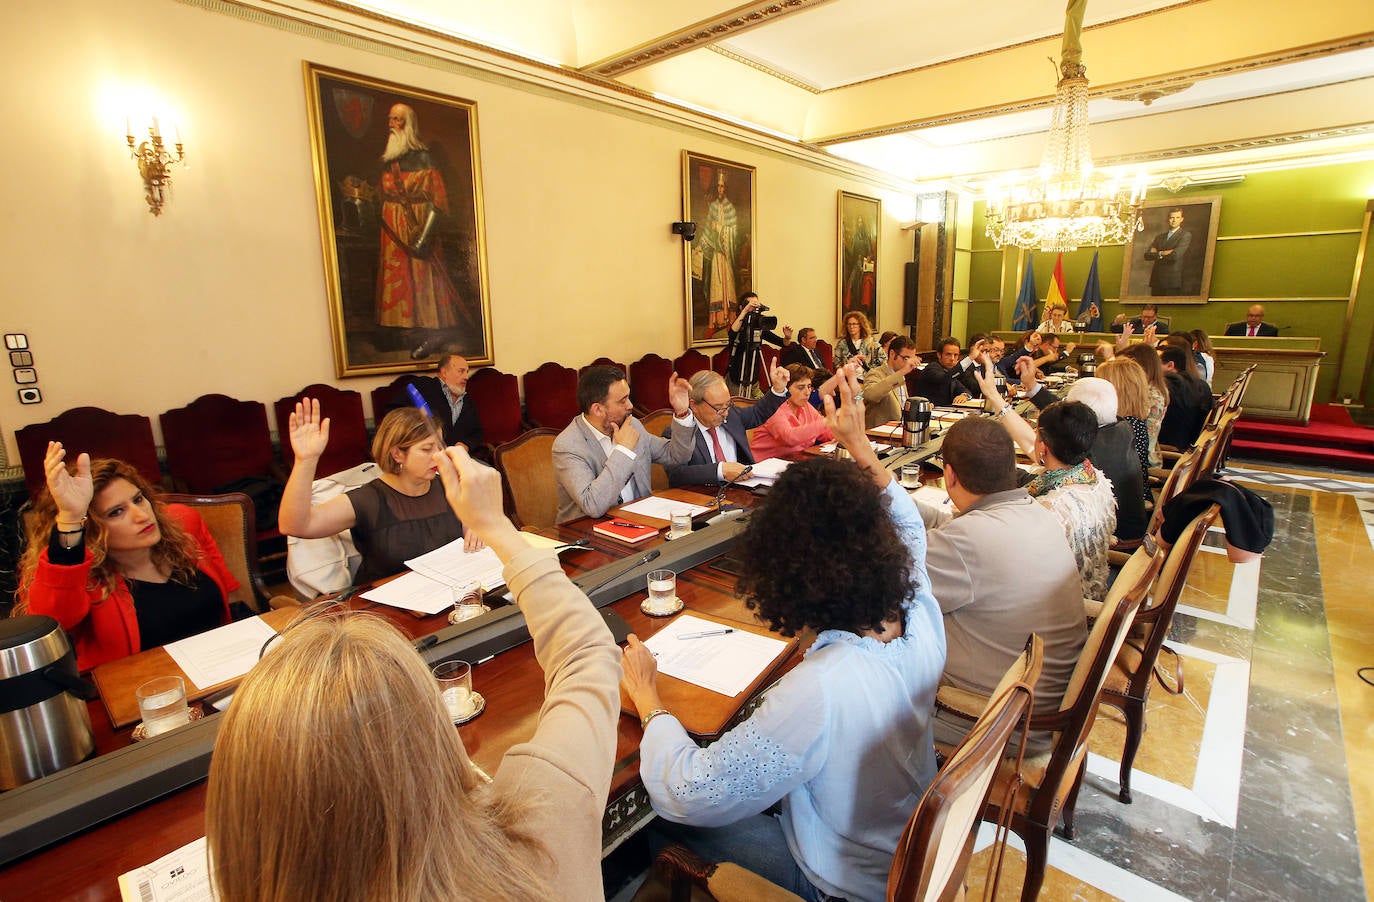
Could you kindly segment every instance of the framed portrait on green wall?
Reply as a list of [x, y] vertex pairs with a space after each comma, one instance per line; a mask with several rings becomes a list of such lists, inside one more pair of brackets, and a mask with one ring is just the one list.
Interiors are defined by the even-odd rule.
[[1136, 232], [1124, 248], [1120, 300], [1124, 303], [1157, 303], [1202, 304], [1208, 300], [1221, 199], [1218, 195], [1146, 201], [1142, 210], [1143, 230]]
[[862, 312], [872, 324], [877, 322], [876, 302], [877, 296], [877, 268], [881, 221], [881, 200], [851, 193], [842, 190], [838, 192], [837, 334], [844, 335], [843, 321], [850, 312]]
[[493, 363], [476, 111], [476, 103], [305, 62], [307, 104], [336, 373], [339, 377], [410, 371], [434, 363], [445, 353], [463, 354], [474, 367]]
[[682, 179], [683, 219], [695, 224], [695, 236], [690, 242], [684, 241], [687, 347], [725, 344], [730, 324], [737, 315], [740, 297], [754, 289], [755, 203], [754, 192], [755, 168], [684, 150]]

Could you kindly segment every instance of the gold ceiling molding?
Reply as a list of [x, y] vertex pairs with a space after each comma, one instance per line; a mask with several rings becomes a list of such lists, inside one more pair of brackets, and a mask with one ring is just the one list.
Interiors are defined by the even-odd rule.
[[707, 49], [741, 64], [762, 72], [776, 79], [804, 90], [812, 94], [823, 94], [824, 90], [795, 76], [774, 68], [758, 60], [718, 44], [710, 44]]
[[[1352, 37], [1287, 49], [1226, 62], [1163, 74], [1146, 79], [1089, 87], [1089, 99], [1115, 98], [1119, 95], [1161, 91], [1161, 95], [1173, 93], [1202, 80], [1352, 51], [1374, 47], [1374, 31]], [[876, 128], [809, 139], [808, 143], [821, 147], [845, 142], [885, 136], [1049, 107], [1053, 104], [1053, 95], [1044, 95], [1008, 104], [994, 105], [937, 116], [908, 120]]]
[[[1204, 143], [1143, 153], [1104, 158], [1099, 162], [1099, 166], [1118, 166], [1165, 161], [1204, 155], [1259, 149], [1270, 149], [1321, 140], [1368, 135], [1374, 135], [1374, 121], [1326, 128], [1274, 134], [1221, 142]], [[1328, 156], [1332, 151], [1325, 151], [1313, 156]], [[1303, 158], [1294, 155], [1294, 160]], [[1253, 168], [1236, 166], [1231, 168]]]
[[821, 5], [831, 0], [767, 0], [748, 4], [712, 18], [703, 20], [676, 32], [654, 39], [626, 52], [583, 67], [583, 71], [614, 78], [634, 70], [721, 40], [800, 11]]

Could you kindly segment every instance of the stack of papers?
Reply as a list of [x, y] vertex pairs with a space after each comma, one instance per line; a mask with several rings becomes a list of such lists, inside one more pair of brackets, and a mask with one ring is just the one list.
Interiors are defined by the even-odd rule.
[[711, 509], [710, 508], [674, 499], [652, 495], [618, 508], [621, 512], [669, 522], [673, 513], [688, 513], [694, 517]]
[[[827, 454], [833, 454], [838, 446], [838, 442], [831, 441], [817, 446], [820, 451]], [[870, 447], [877, 453], [888, 450], [889, 446], [880, 442], [869, 441]]]
[[764, 485], [771, 486], [788, 466], [792, 462], [779, 458], [772, 458], [754, 463], [750, 478], [740, 481], [739, 485], [749, 487]]
[[787, 646], [785, 641], [739, 629], [720, 635], [683, 639], [680, 635], [727, 630], [728, 626], [688, 614], [682, 614], [644, 643], [654, 655], [659, 672], [733, 698], [744, 692]]
[[[460, 538], [440, 548], [405, 562], [413, 571], [368, 591], [359, 596], [367, 600], [403, 609], [432, 615], [444, 612], [453, 606], [453, 590], [477, 586], [483, 593], [504, 586], [503, 564], [491, 548], [469, 553], [464, 548], [464, 540]], [[523, 533], [525, 539], [535, 546], [556, 547], [562, 543], [530, 533]]]
[[276, 631], [259, 617], [251, 617], [163, 646], [196, 689], [203, 690], [216, 685], [234, 680], [246, 674], [258, 661], [260, 652], [267, 641], [276, 635]]

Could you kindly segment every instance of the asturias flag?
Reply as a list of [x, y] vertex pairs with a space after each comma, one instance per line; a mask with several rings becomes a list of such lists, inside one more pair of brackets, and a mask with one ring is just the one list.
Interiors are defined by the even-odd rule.
[[1033, 254], [1028, 257], [1022, 283], [1018, 295], [1012, 326], [1012, 330], [1023, 331], [1031, 329], [1036, 325], [1035, 314], [1038, 300], [1033, 269]]

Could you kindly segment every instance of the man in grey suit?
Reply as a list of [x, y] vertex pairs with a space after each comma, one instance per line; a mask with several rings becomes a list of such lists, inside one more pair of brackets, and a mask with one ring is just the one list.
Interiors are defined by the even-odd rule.
[[637, 418], [633, 417], [628, 385], [623, 372], [614, 366], [594, 366], [583, 372], [578, 381], [578, 400], [582, 414], [574, 419], [555, 440], [552, 451], [553, 465], [558, 487], [558, 523], [584, 516], [600, 517], [613, 507], [651, 494], [651, 463], [677, 464], [686, 462], [691, 455], [695, 422], [688, 405], [689, 385], [674, 372], [670, 377], [668, 394], [675, 416], [668, 438], [649, 435]]
[[[732, 411], [729, 391], [724, 378], [710, 369], [693, 374], [689, 382], [691, 412], [696, 421], [694, 448], [690, 460], [681, 465], [665, 467], [671, 486], [717, 484], [738, 478], [745, 468], [755, 462], [748, 440], [747, 430], [758, 427], [768, 420], [787, 397], [788, 370], [775, 366], [769, 374], [773, 389], [750, 407]], [[665, 437], [676, 427], [675, 423], [664, 433]]]

